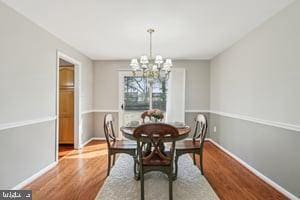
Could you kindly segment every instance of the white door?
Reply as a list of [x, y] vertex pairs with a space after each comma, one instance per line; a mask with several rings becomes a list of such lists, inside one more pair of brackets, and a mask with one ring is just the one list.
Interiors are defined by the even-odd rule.
[[146, 80], [140, 77], [134, 77], [131, 71], [125, 71], [123, 72], [119, 72], [119, 109], [120, 107], [119, 114], [119, 126], [121, 127], [133, 121], [140, 121], [140, 116], [143, 111], [149, 109], [149, 96], [148, 92], [149, 88], [147, 86]]
[[123, 71], [119, 73], [119, 109], [120, 107], [119, 116], [119, 127], [126, 125], [132, 121], [141, 121], [141, 115], [144, 111], [149, 109], [156, 108], [166, 112], [167, 92], [167, 82], [163, 81], [155, 80], [152, 85], [148, 84], [147, 79], [143, 77], [134, 77], [131, 71]]

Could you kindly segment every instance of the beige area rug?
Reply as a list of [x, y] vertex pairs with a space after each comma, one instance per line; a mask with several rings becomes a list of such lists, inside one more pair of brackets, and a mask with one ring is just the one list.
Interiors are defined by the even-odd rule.
[[[116, 162], [115, 166], [112, 168], [110, 176], [106, 180], [103, 186], [100, 190], [95, 200], [140, 200], [140, 182], [135, 180], [133, 177], [133, 158], [125, 154], [121, 154]], [[207, 181], [204, 176], [202, 176], [199, 169], [193, 165], [192, 158], [188, 155], [182, 155], [179, 160], [179, 168], [177, 180], [173, 182], [173, 199], [176, 200], [215, 200], [219, 199]], [[163, 173], [157, 172], [150, 172], [145, 175], [145, 200], [168, 200], [168, 179]]]

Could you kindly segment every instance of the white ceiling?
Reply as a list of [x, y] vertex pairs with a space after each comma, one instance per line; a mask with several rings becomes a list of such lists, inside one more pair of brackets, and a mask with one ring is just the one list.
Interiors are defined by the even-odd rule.
[[8, 5], [27, 17], [37, 24], [44, 28], [81, 52], [94, 60], [107, 59], [127, 59], [143, 55], [145, 51], [146, 30], [151, 27], [156, 30], [153, 37], [154, 43], [154, 54], [160, 54], [164, 57], [170, 57], [174, 59], [209, 59], [221, 52], [243, 37], [250, 31], [293, 1], [294, 0], [2, 0]]

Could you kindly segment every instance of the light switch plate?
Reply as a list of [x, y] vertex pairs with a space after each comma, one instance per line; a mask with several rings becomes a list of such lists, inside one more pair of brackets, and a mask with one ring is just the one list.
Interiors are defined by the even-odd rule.
[[215, 125], [213, 128], [213, 132], [217, 132], [217, 127]]

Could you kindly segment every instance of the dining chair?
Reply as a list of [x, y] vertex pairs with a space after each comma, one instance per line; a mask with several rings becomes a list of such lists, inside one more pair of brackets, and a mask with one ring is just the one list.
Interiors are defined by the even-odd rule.
[[[127, 141], [119, 140], [117, 140], [115, 134], [113, 124], [113, 118], [112, 114], [109, 113], [104, 116], [104, 131], [108, 149], [108, 163], [107, 176], [109, 176], [111, 167], [111, 156], [113, 156], [113, 161], [112, 165], [116, 164], [115, 163], [115, 158], [116, 154], [121, 153], [129, 154], [129, 155], [133, 156], [134, 162], [136, 159], [136, 143]], [[136, 174], [136, 163], [134, 163], [134, 171]]]
[[177, 177], [178, 169], [178, 160], [181, 155], [189, 153], [193, 154], [193, 162], [195, 166], [196, 164], [195, 154], [198, 154], [200, 157], [200, 164], [201, 174], [204, 175], [203, 162], [203, 147], [207, 131], [207, 118], [202, 114], [198, 114], [196, 118], [195, 119], [196, 124], [192, 140], [187, 140], [180, 142], [178, 142], [176, 146], [175, 165], [175, 178]]
[[[159, 123], [150, 123], [148, 124], [144, 124], [140, 126], [135, 129], [133, 135], [137, 141], [137, 148], [139, 172], [141, 187], [141, 199], [144, 200], [144, 174], [151, 171], [159, 171], [164, 173], [168, 176], [169, 184], [169, 199], [172, 200], [173, 196], [172, 188], [173, 176], [173, 164], [174, 158], [175, 144], [176, 138], [180, 135], [177, 129], [171, 125]], [[171, 143], [170, 148], [164, 151], [160, 148], [160, 144], [167, 142]], [[145, 144], [150, 143], [153, 148], [145, 150]]]

